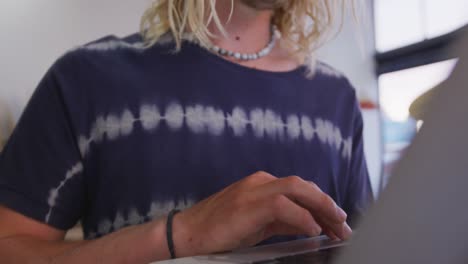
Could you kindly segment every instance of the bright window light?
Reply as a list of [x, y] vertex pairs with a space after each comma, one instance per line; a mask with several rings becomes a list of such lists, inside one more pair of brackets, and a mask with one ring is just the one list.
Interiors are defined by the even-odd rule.
[[417, 42], [424, 40], [424, 28], [422, 23], [423, 19], [422, 17], [420, 0], [375, 0], [375, 16], [376, 38], [376, 46], [378, 51], [383, 52]]
[[439, 84], [447, 78], [452, 70], [457, 60], [449, 60], [413, 68], [390, 73], [384, 74], [379, 77], [380, 97], [380, 102], [383, 112], [391, 121], [398, 122], [405, 122], [409, 117], [409, 108], [412, 102], [420, 95]]
[[468, 22], [468, 0], [426, 0], [425, 9], [427, 19], [426, 30], [426, 37], [431, 38], [445, 34], [450, 32], [467, 24]]
[[379, 53], [398, 48], [442, 35], [453, 31], [460, 28], [468, 23], [468, 0], [375, 0], [375, 10], [376, 46]]

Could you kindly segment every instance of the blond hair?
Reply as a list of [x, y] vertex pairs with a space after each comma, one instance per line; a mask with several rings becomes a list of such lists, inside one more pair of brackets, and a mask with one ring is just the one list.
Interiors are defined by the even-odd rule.
[[[281, 44], [302, 63], [307, 63], [311, 68], [315, 63], [315, 51], [328, 39], [341, 28], [347, 6], [352, 7], [354, 11], [358, 0], [287, 0], [284, 5], [274, 10], [272, 22], [277, 28], [281, 35]], [[211, 38], [217, 37], [209, 29], [208, 25], [213, 22], [219, 31], [225, 34], [224, 25], [216, 11], [216, 0], [156, 0], [143, 16], [141, 22], [141, 32], [146, 42], [150, 46], [156, 43], [167, 33], [171, 34], [175, 42], [176, 51], [180, 50], [184, 37], [189, 31], [194, 40], [206, 47], [211, 46]], [[231, 14], [234, 6], [235, 0], [231, 0]]]

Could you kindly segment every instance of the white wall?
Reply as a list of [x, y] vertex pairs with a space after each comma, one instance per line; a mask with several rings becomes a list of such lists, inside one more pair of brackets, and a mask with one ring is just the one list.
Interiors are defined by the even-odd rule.
[[138, 31], [140, 15], [149, 4], [150, 0], [0, 0], [0, 35], [2, 39], [0, 43], [0, 99], [8, 103], [15, 119], [19, 116], [23, 107], [40, 79], [55, 60], [67, 50], [77, 45], [111, 34], [125, 35]]
[[[53, 62], [67, 50], [77, 45], [111, 34], [123, 36], [138, 30], [140, 16], [151, 0], [0, 0], [0, 35], [2, 39], [0, 43], [0, 101], [6, 102], [15, 120], [18, 118], [23, 108], [40, 79]], [[358, 90], [358, 94], [362, 95], [367, 94], [372, 99], [377, 99], [377, 86], [374, 74], [372, 57], [374, 48], [373, 35], [368, 30], [363, 37], [361, 47], [352, 24], [348, 19], [345, 24], [344, 30], [335, 40], [320, 51], [321, 58], [345, 73]], [[369, 163], [373, 184], [377, 186], [380, 173], [380, 143], [379, 128], [375, 113], [365, 113], [366, 131], [366, 151]]]

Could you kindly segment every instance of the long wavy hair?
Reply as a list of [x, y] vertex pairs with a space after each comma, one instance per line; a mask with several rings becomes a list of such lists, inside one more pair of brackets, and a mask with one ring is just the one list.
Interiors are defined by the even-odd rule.
[[[351, 9], [356, 18], [357, 5], [359, 0], [290, 0], [274, 10], [272, 21], [281, 35], [281, 43], [298, 61], [309, 65], [312, 71], [315, 64], [315, 51], [327, 40], [341, 29], [346, 10]], [[203, 46], [210, 46], [212, 38], [218, 37], [209, 30], [209, 24], [213, 23], [222, 34], [227, 34], [224, 29], [224, 23], [218, 15], [215, 8], [217, 0], [156, 0], [145, 12], [141, 21], [141, 32], [148, 46], [158, 43], [162, 36], [170, 33], [175, 43], [175, 50], [179, 51], [184, 37], [189, 31], [192, 38]], [[233, 11], [235, 0], [231, 0], [231, 15]]]

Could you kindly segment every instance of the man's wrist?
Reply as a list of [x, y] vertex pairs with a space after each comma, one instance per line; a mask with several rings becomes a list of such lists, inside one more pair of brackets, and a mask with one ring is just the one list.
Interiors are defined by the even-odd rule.
[[[183, 211], [173, 216], [172, 223], [172, 238], [176, 258], [192, 256], [199, 254], [200, 251], [196, 250], [196, 240], [187, 224], [184, 219], [185, 215]], [[167, 217], [164, 218], [154, 221], [148, 223], [150, 232], [149, 233], [151, 237], [149, 245], [154, 246], [154, 259], [159, 260], [172, 259], [168, 245], [167, 236]]]
[[186, 215], [184, 211], [183, 211], [173, 216], [172, 222], [172, 236], [173, 244], [175, 252], [175, 257], [178, 258], [192, 256], [200, 254], [200, 252], [198, 249], [198, 240], [194, 233], [191, 229], [189, 224], [186, 220]]
[[167, 217], [166, 224], [166, 237], [169, 251], [172, 259], [176, 258], [175, 249], [173, 241], [172, 229], [173, 219], [176, 214], [180, 212], [180, 210], [176, 209], [174, 209], [170, 211]]
[[158, 261], [170, 259], [170, 254], [167, 248], [166, 235], [166, 219], [161, 219], [149, 222], [144, 226], [147, 226], [146, 231], [146, 237], [149, 238], [144, 241], [148, 241], [143, 246], [148, 249], [151, 253], [152, 257], [152, 261]]

